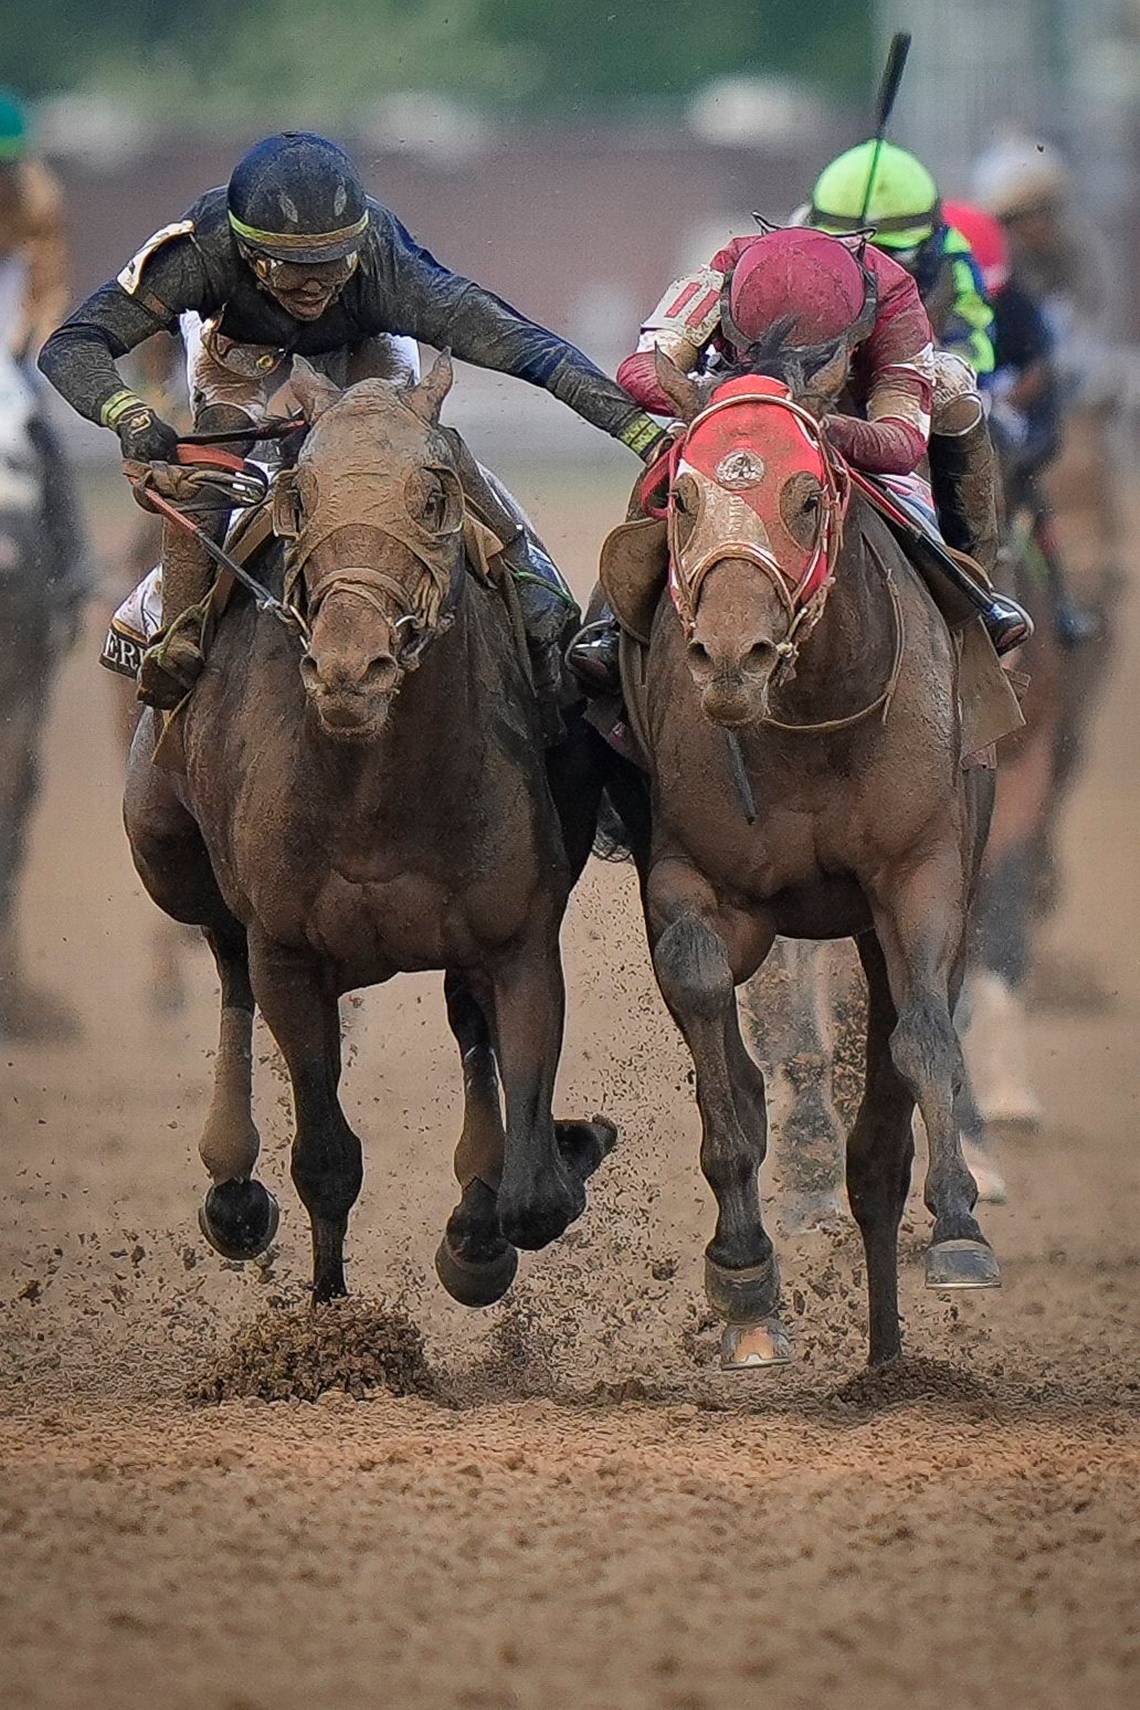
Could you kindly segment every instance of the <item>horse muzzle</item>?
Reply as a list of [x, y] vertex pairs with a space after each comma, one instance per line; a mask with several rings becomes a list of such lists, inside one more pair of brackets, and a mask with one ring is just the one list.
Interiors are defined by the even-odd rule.
[[405, 669], [391, 653], [382, 653], [356, 667], [342, 660], [325, 661], [310, 651], [301, 660], [301, 673], [307, 695], [321, 729], [330, 739], [346, 742], [359, 742], [373, 740], [385, 726], [395, 697], [406, 675]]
[[763, 720], [768, 715], [772, 685], [783, 663], [783, 655], [778, 644], [765, 640], [757, 641], [742, 654], [735, 649], [729, 658], [714, 651], [694, 637], [687, 649], [689, 670], [700, 697], [703, 714], [712, 722], [729, 729], [740, 728]]

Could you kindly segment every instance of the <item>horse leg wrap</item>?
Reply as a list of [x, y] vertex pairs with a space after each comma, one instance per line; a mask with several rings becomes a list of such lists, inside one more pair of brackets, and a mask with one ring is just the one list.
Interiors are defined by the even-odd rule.
[[755, 1324], [770, 1317], [779, 1308], [781, 1288], [778, 1263], [774, 1252], [760, 1265], [730, 1271], [705, 1255], [705, 1291], [710, 1307], [719, 1317], [732, 1324]]

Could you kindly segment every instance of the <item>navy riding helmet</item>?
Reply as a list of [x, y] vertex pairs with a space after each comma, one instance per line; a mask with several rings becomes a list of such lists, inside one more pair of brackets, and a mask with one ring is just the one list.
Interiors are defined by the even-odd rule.
[[310, 264], [339, 260], [357, 250], [369, 220], [366, 195], [358, 171], [346, 153], [335, 144], [313, 133], [287, 132], [264, 139], [251, 148], [235, 168], [228, 185], [229, 224], [243, 245], [274, 260]]

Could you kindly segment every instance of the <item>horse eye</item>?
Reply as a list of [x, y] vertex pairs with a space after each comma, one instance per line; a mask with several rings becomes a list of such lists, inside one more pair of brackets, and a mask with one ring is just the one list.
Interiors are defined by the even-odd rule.
[[438, 487], [433, 487], [425, 497], [423, 508], [423, 519], [430, 528], [438, 528], [443, 522], [445, 502], [443, 491]]
[[689, 507], [683, 490], [675, 489], [672, 496], [674, 509], [678, 512], [685, 515], [689, 514]]
[[804, 499], [802, 503], [802, 511], [806, 514], [814, 514], [820, 508], [820, 497], [819, 493], [809, 493]]

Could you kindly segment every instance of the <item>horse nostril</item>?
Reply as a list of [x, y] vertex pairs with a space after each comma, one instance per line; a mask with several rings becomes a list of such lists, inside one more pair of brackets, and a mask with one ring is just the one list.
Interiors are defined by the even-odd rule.
[[776, 652], [775, 644], [769, 640], [762, 639], [754, 643], [749, 649], [743, 661], [744, 669], [752, 671], [759, 671], [769, 668]]
[[318, 680], [319, 674], [317, 662], [311, 653], [306, 652], [302, 657], [300, 663], [300, 669], [303, 680], [309, 684], [313, 684]]
[[362, 685], [366, 690], [382, 690], [392, 686], [399, 671], [399, 667], [395, 656], [390, 652], [385, 651], [375, 656], [368, 664], [363, 674]]
[[708, 648], [699, 639], [693, 639], [688, 644], [688, 652], [691, 664], [700, 667], [710, 667], [712, 662]]

